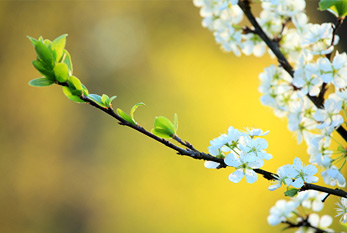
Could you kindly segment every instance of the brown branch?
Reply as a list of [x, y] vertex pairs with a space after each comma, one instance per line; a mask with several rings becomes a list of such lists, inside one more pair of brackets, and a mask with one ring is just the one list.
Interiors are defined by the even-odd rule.
[[324, 230], [317, 227], [311, 225], [308, 220], [308, 216], [307, 218], [303, 218], [297, 223], [293, 223], [289, 221], [285, 221], [281, 222], [284, 224], [288, 224], [288, 225], [285, 229], [295, 228], [306, 227], [311, 228], [315, 230], [315, 233], [321, 233], [328, 232]]
[[[115, 113], [111, 107], [107, 108], [101, 106], [94, 102], [94, 101], [83, 95], [79, 97], [90, 105], [104, 112], [119, 121], [118, 124], [129, 127], [149, 137], [170, 148], [176, 151], [177, 154], [199, 160], [212, 161], [220, 164], [217, 168], [224, 168], [228, 167], [225, 163], [223, 158], [219, 158], [199, 151], [194, 148], [191, 144], [186, 141], [182, 141], [177, 135], [173, 135], [173, 139], [188, 148], [184, 149], [168, 141], [153, 134], [142, 127], [143, 126], [133, 124], [128, 122]], [[339, 189], [332, 189], [321, 186], [306, 183], [299, 191], [311, 190], [315, 190], [342, 197], [347, 197], [347, 192]], [[278, 178], [277, 174], [269, 172], [265, 170], [261, 169], [253, 169], [256, 173], [262, 175], [264, 179], [271, 180], [277, 180]], [[56, 82], [56, 84], [63, 86], [68, 86], [67, 83]]]

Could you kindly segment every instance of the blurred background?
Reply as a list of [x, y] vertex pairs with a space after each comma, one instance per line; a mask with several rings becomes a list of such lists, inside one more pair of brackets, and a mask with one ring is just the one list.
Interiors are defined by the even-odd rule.
[[[35, 52], [26, 35], [37, 38], [41, 35], [51, 40], [64, 33], [68, 33], [67, 48], [71, 55], [75, 74], [87, 87], [91, 93], [118, 95], [112, 106], [128, 111], [135, 103], [144, 102], [146, 106], [138, 108], [135, 119], [148, 130], [152, 129], [155, 116], [163, 115], [171, 119], [176, 112], [179, 120], [178, 135], [202, 151], [206, 151], [210, 140], [226, 132], [230, 125], [240, 129], [255, 127], [272, 131], [266, 138], [270, 144], [267, 151], [275, 157], [264, 165], [264, 169], [275, 172], [279, 166], [293, 162], [294, 157], [300, 156], [307, 164], [306, 145], [296, 145], [296, 136], [287, 130], [287, 121], [274, 116], [272, 109], [261, 105], [258, 76], [264, 68], [275, 62], [268, 57], [258, 58], [243, 56], [239, 58], [223, 52], [215, 42], [212, 33], [202, 27], [198, 8], [194, 7], [191, 0], [167, 0], [135, 1], [126, 0], [122, 1], [0, 1], [0, 27], [2, 34], [0, 38], [1, 101], [0, 150], [0, 233], [48, 233], [181, 232], [203, 233], [250, 232], [280, 232], [283, 226], [271, 227], [266, 220], [270, 209], [278, 199], [283, 198], [284, 189], [272, 192], [268, 191], [269, 182], [261, 178], [251, 186], [243, 180], [238, 184], [230, 183], [228, 176], [232, 169], [212, 170], [204, 168], [203, 162], [176, 155], [174, 151], [128, 128], [120, 126], [111, 117], [87, 105], [73, 103], [64, 96], [60, 87], [34, 88], [26, 84], [32, 79], [40, 76], [30, 62], [35, 59]], [[325, 20], [320, 16], [315, 16], [318, 1], [311, 1], [309, 13], [313, 22]], [[335, 214], [334, 209], [337, 198], [328, 198], [325, 213]]]

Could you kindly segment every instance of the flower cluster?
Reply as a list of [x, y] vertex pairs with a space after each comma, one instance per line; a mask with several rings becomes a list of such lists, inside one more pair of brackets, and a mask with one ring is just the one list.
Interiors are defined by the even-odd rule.
[[[224, 162], [229, 166], [234, 167], [236, 170], [229, 176], [229, 180], [235, 183], [239, 183], [244, 176], [249, 184], [257, 181], [257, 175], [253, 169], [257, 169], [262, 167], [265, 160], [270, 160], [273, 156], [265, 152], [265, 150], [268, 146], [267, 141], [260, 137], [269, 133], [269, 131], [264, 132], [259, 129], [247, 129], [244, 133], [232, 127], [229, 127], [228, 134], [223, 134], [217, 138], [213, 139], [210, 143], [209, 152], [212, 155], [220, 158], [224, 158]], [[220, 164], [206, 160], [205, 167], [210, 168], [217, 168]]]
[[[306, 142], [310, 158], [310, 162], [321, 167], [326, 184], [336, 184], [343, 187], [346, 183], [340, 172], [340, 168], [336, 168], [336, 162], [345, 161], [346, 150], [333, 151], [329, 149], [333, 131], [344, 123], [344, 119], [340, 112], [347, 111], [347, 54], [338, 52], [332, 56], [335, 45], [339, 42], [339, 37], [334, 33], [334, 25], [330, 23], [316, 24], [310, 23], [305, 12], [305, 0], [261, 0], [262, 10], [256, 20], [270, 40], [277, 42], [281, 52], [294, 68], [293, 74], [289, 74], [284, 68], [273, 65], [264, 69], [260, 75], [261, 85], [258, 90], [262, 93], [261, 102], [265, 105], [272, 107], [276, 116], [288, 118], [288, 129], [296, 133], [298, 143]], [[254, 28], [250, 28], [241, 25], [244, 14], [239, 5], [239, 0], [194, 0], [194, 4], [201, 8], [200, 13], [203, 18], [202, 25], [212, 31], [215, 38], [225, 51], [232, 52], [239, 57], [241, 53], [248, 55], [262, 56], [266, 51], [266, 46]], [[313, 103], [312, 98], [325, 97], [325, 101]], [[244, 155], [237, 155], [239, 163], [244, 163]], [[329, 91], [329, 95], [324, 92], [331, 85], [333, 92]], [[257, 167], [263, 165], [259, 162], [249, 166]], [[270, 56], [275, 55], [269, 50]], [[227, 161], [231, 161], [230, 155]], [[238, 165], [233, 162], [233, 166]]]
[[[256, 21], [269, 39], [268, 44], [272, 42], [280, 51], [293, 69], [283, 66], [270, 65], [259, 76], [261, 83], [259, 90], [262, 94], [261, 99], [262, 104], [272, 107], [276, 116], [288, 118], [288, 129], [296, 134], [298, 145], [304, 141], [307, 145], [307, 151], [310, 165], [305, 166], [300, 158], [294, 158], [294, 165], [288, 164], [277, 169], [277, 178], [268, 189], [274, 190], [284, 185], [299, 189], [306, 183], [315, 183], [319, 179], [314, 176], [317, 172], [316, 165], [320, 168], [323, 179], [327, 185], [345, 187], [347, 182], [341, 171], [347, 161], [347, 147], [333, 138], [333, 132], [346, 122], [343, 115], [347, 116], [347, 56], [345, 52], [334, 51], [334, 47], [338, 44], [339, 40], [335, 30], [338, 26], [331, 23], [314, 24], [310, 23], [305, 12], [306, 4], [304, 0], [261, 0], [261, 11]], [[237, 57], [242, 54], [260, 56], [266, 54], [266, 46], [260, 37], [259, 28], [253, 23], [256, 28], [242, 25], [244, 13], [243, 8], [248, 16], [247, 11], [243, 6], [249, 1], [227, 0], [194, 0], [194, 4], [201, 8], [200, 13], [203, 18], [202, 25], [212, 31], [216, 41], [226, 52], [233, 52]], [[209, 150], [210, 154], [224, 159], [224, 163], [237, 169], [228, 177], [231, 181], [237, 183], [245, 176], [247, 182], [252, 183], [256, 181], [257, 175], [254, 170], [262, 167], [265, 161], [273, 157], [264, 151], [268, 146], [265, 140], [257, 135], [253, 135], [230, 128], [228, 134], [224, 134], [212, 141]], [[281, 200], [271, 210], [271, 214], [268, 219], [271, 226], [295, 217], [301, 221], [306, 221], [312, 226], [326, 229], [331, 223], [331, 218], [327, 216], [320, 218], [315, 213], [303, 218], [292, 214], [299, 205], [318, 211], [318, 206], [322, 206], [322, 202], [306, 202], [314, 197], [312, 193], [305, 195], [301, 192], [296, 199], [288, 202]], [[347, 199], [343, 198], [338, 205], [338, 215], [342, 215], [341, 221], [347, 222]], [[212, 162], [206, 162], [205, 166], [209, 168], [216, 168], [219, 164]], [[298, 232], [310, 232], [310, 229], [301, 228]], [[333, 140], [339, 144], [337, 148], [332, 145]], [[275, 57], [273, 51], [268, 50], [271, 57]], [[290, 220], [293, 224], [299, 220]], [[280, 63], [284, 62], [278, 57]]]
[[306, 232], [316, 232], [313, 227], [319, 228], [325, 232], [331, 232], [331, 229], [327, 228], [332, 224], [332, 217], [324, 214], [321, 218], [317, 213], [311, 213], [308, 215], [305, 213], [314, 211], [318, 212], [322, 210], [324, 206], [323, 200], [326, 194], [317, 192], [317, 191], [310, 190], [301, 192], [295, 197], [289, 201], [283, 200], [278, 200], [274, 206], [270, 210], [270, 214], [267, 219], [269, 224], [274, 226], [279, 224], [283, 222], [294, 225], [300, 223], [301, 227], [296, 231], [297, 233]]
[[317, 172], [317, 168], [313, 165], [309, 165], [305, 166], [304, 165], [300, 158], [295, 157], [293, 165], [289, 164], [283, 166], [278, 169], [277, 172], [278, 180], [275, 180], [273, 185], [271, 185], [268, 189], [272, 191], [282, 186], [282, 184], [288, 185], [287, 186], [287, 187], [291, 185], [295, 188], [301, 188], [304, 184], [305, 183], [314, 183], [318, 181], [318, 178], [314, 176]]

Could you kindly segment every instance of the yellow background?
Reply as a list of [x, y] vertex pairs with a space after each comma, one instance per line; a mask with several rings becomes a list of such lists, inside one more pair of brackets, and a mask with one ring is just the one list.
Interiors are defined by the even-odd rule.
[[[227, 131], [229, 125], [237, 128], [254, 127], [272, 131], [266, 138], [270, 144], [268, 150], [275, 158], [265, 163], [264, 169], [275, 172], [279, 166], [292, 162], [295, 156], [301, 157], [307, 163], [306, 145], [296, 145], [296, 137], [287, 130], [287, 121], [275, 117], [271, 109], [261, 105], [258, 74], [267, 66], [276, 62], [268, 57], [258, 58], [243, 56], [239, 58], [221, 51], [210, 32], [202, 27], [198, 8], [194, 7], [191, 1], [6, 1], [0, 2], [0, 66], [1, 70], [0, 181], [0, 233], [56, 233], [175, 232], [208, 233], [245, 232], [280, 232], [283, 226], [271, 227], [266, 220], [271, 206], [283, 196], [284, 188], [273, 192], [268, 191], [269, 182], [259, 177], [255, 184], [250, 185], [244, 181], [238, 184], [231, 183], [227, 177], [234, 169], [211, 170], [204, 168], [203, 162], [176, 155], [174, 151], [128, 128], [118, 125], [115, 120], [90, 106], [71, 102], [63, 94], [60, 87], [35, 88], [27, 86], [28, 81], [41, 75], [30, 64], [35, 58], [34, 50], [26, 35], [51, 39], [68, 32], [67, 48], [71, 55], [75, 74], [87, 87], [91, 93], [114, 95], [118, 96], [113, 105], [127, 111], [136, 103], [143, 102], [147, 105], [140, 107], [135, 114], [136, 120], [147, 129], [152, 129], [155, 116], [162, 115], [172, 119], [177, 112], [179, 121], [179, 136], [193, 144], [198, 149], [207, 152], [209, 141]], [[336, 198], [329, 198], [327, 209], [334, 213]]]

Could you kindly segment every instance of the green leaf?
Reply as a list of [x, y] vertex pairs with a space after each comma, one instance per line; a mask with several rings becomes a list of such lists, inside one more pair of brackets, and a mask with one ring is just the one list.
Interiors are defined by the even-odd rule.
[[49, 79], [54, 81], [55, 79], [54, 73], [51, 69], [41, 62], [37, 60], [32, 62], [33, 66], [44, 76]]
[[118, 96], [113, 96], [111, 97], [110, 97], [109, 101], [109, 105], [111, 105], [111, 102]]
[[35, 39], [29, 36], [26, 37], [31, 41], [31, 42], [34, 47], [35, 47], [38, 41], [38, 40]]
[[105, 94], [103, 94], [101, 98], [101, 99], [104, 104], [104, 105], [108, 107], [109, 105], [109, 97]]
[[132, 120], [136, 123], [136, 121], [134, 119], [134, 113], [136, 109], [140, 106], [146, 105], [145, 104], [141, 102], [136, 104], [131, 108], [130, 112], [130, 116]]
[[164, 138], [171, 138], [171, 136], [169, 134], [168, 135], [166, 131], [161, 129], [157, 129], [153, 128], [151, 131], [151, 133], [159, 137]]
[[31, 86], [38, 87], [42, 87], [51, 85], [55, 82], [53, 81], [43, 77], [39, 78], [38, 78], [31, 80], [28, 84]]
[[67, 34], [64, 34], [60, 36], [53, 40], [52, 45], [51, 43], [53, 53], [55, 53], [56, 57], [56, 61], [59, 63], [63, 55], [66, 43], [66, 40]]
[[120, 109], [118, 107], [117, 112], [118, 114], [121, 118], [130, 123], [136, 125], [136, 121], [135, 123], [130, 116]]
[[173, 124], [175, 129], [175, 133], [177, 131], [178, 127], [178, 117], [176, 113], [174, 115]]
[[83, 91], [83, 87], [80, 81], [77, 77], [73, 76], [70, 76], [68, 79], [68, 85], [70, 88], [71, 92], [75, 95], [81, 96]]
[[50, 69], [53, 69], [54, 65], [53, 56], [52, 52], [44, 45], [42, 41], [38, 41], [36, 44], [35, 49], [38, 56]]
[[88, 89], [85, 87], [86, 86], [82, 84], [83, 92], [84, 95], [87, 96], [89, 95]]
[[86, 102], [84, 100], [80, 99], [80, 97], [73, 94], [73, 93], [70, 89], [69, 87], [65, 87], [64, 85], [63, 90], [63, 91], [66, 97], [71, 100], [78, 103], [81, 103]]
[[103, 103], [102, 98], [102, 97], [96, 94], [90, 94], [89, 93], [88, 98], [91, 99], [96, 103], [102, 107], [106, 107], [107, 109], [107, 106]]
[[56, 80], [63, 83], [64, 82], [66, 82], [68, 80], [69, 76], [68, 66], [64, 63], [57, 63], [53, 69]]
[[51, 44], [52, 42], [48, 39], [44, 39], [46, 40], [43, 40], [44, 45], [52, 51], [51, 48]]
[[62, 61], [63, 62], [68, 66], [70, 72], [69, 75], [71, 76], [73, 72], [73, 68], [71, 59], [70, 55], [67, 50], [64, 50], [64, 55]]
[[294, 197], [299, 191], [299, 189], [293, 189], [295, 188], [291, 189], [290, 189], [285, 192], [284, 191], [285, 196]]
[[334, 14], [337, 17], [341, 18], [347, 15], [347, 0], [320, 0], [319, 5], [319, 9], [322, 11], [327, 10]]
[[[172, 137], [176, 132], [175, 128], [172, 122], [167, 118], [163, 116], [159, 116], [155, 118], [154, 127], [154, 132], [156, 132], [165, 135], [169, 137]], [[159, 136], [158, 134], [157, 136]]]

